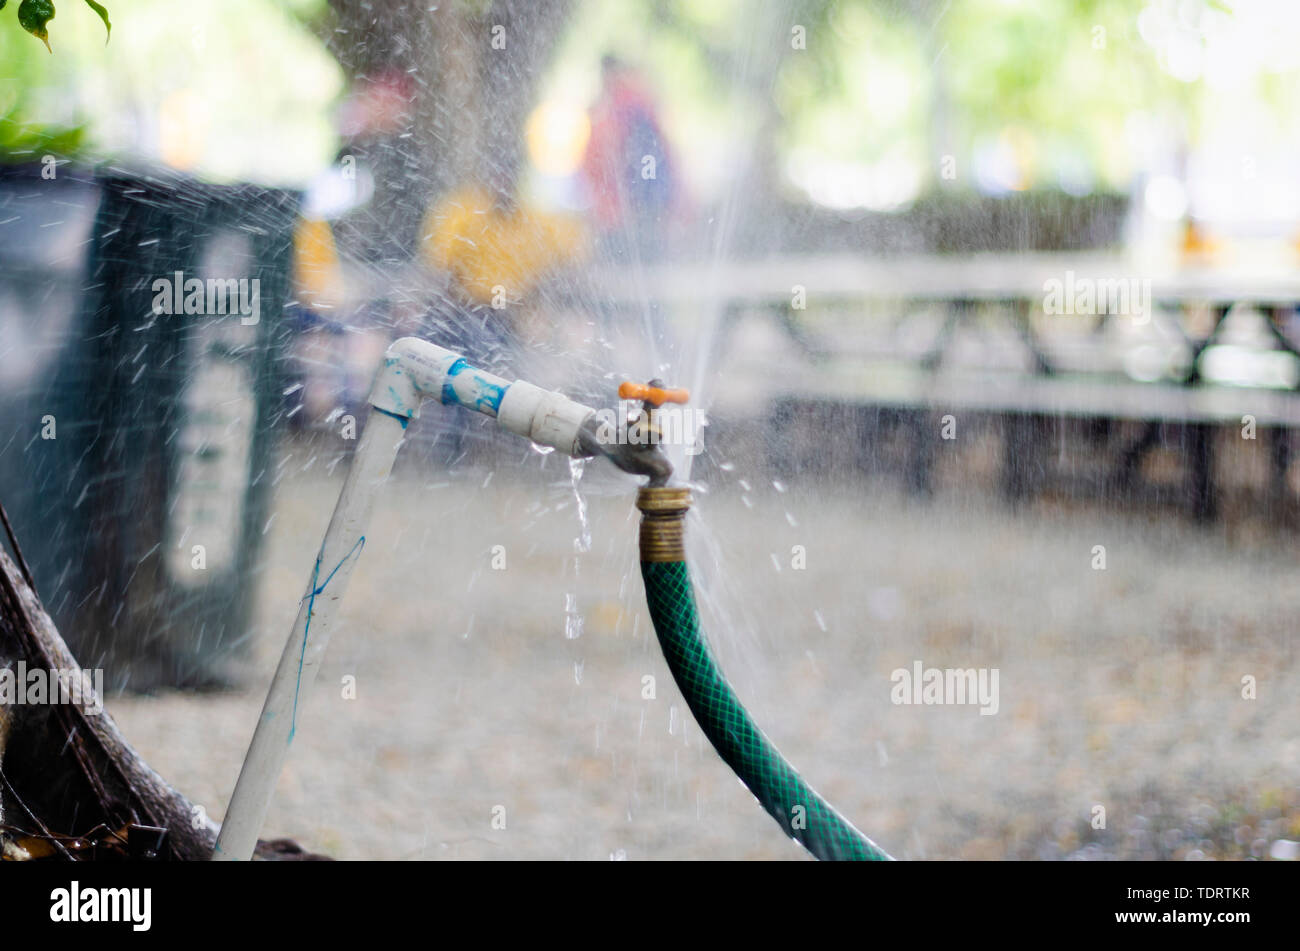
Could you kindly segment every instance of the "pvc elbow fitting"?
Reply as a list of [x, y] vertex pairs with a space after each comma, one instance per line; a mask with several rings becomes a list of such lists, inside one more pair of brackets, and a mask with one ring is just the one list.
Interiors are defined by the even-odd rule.
[[418, 418], [421, 404], [426, 397], [441, 398], [449, 370], [458, 362], [463, 362], [463, 358], [458, 354], [418, 338], [406, 337], [393, 342], [386, 351], [382, 365], [374, 380], [369, 398], [370, 405], [391, 415], [404, 419]]

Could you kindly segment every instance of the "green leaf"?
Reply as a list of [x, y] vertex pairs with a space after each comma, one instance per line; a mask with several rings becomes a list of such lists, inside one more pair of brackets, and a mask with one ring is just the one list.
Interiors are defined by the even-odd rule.
[[52, 52], [48, 39], [46, 25], [55, 15], [55, 8], [52, 0], [23, 0], [18, 9], [18, 20], [23, 29], [45, 42], [48, 51]]
[[79, 153], [85, 142], [87, 131], [86, 126], [52, 127], [22, 121], [16, 112], [12, 111], [0, 115], [0, 164], [31, 162], [42, 155], [51, 153], [61, 156], [73, 156]]
[[[103, 22], [106, 28], [106, 45], [111, 35], [111, 24], [108, 12], [106, 8], [93, 0], [86, 0], [87, 4], [100, 18]], [[0, 0], [0, 6], [3, 6], [3, 0]]]

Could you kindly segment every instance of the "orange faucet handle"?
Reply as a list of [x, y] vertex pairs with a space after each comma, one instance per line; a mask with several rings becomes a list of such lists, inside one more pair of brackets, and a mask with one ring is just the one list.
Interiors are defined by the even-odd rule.
[[618, 395], [621, 399], [630, 400], [641, 400], [657, 408], [667, 402], [683, 404], [687, 403], [690, 395], [688, 389], [678, 388], [667, 389], [649, 385], [625, 381], [619, 385]]

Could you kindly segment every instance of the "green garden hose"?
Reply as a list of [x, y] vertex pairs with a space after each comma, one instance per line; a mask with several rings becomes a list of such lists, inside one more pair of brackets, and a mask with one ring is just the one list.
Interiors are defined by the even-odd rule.
[[693, 715], [711, 744], [784, 831], [818, 859], [879, 861], [891, 858], [810, 788], [755, 725], [714, 662], [704, 641], [684, 555], [683, 534], [684, 516], [690, 505], [689, 489], [648, 486], [638, 491], [637, 506], [643, 513], [640, 536], [641, 564], [650, 615], [668, 666]]

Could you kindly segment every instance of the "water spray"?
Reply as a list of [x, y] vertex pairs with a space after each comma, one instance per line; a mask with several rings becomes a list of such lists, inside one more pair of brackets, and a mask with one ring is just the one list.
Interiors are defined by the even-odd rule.
[[649, 480], [638, 492], [641, 562], [650, 614], [667, 663], [692, 712], [711, 744], [784, 830], [819, 859], [889, 859], [888, 855], [848, 822], [805, 783], [754, 724], [713, 661], [701, 632], [684, 553], [684, 518], [690, 504], [689, 489], [669, 486], [673, 468], [659, 446], [657, 414], [664, 403], [686, 403], [687, 391], [665, 388], [660, 381], [621, 384], [620, 398], [642, 401], [642, 409], [626, 439], [618, 439], [594, 409], [521, 380], [510, 382], [469, 364], [461, 355], [410, 336], [391, 344], [368, 397], [371, 409], [260, 716], [213, 852], [213, 860], [250, 860], [277, 781], [294, 738], [301, 706], [315, 678], [352, 571], [366, 544], [366, 532], [376, 498], [385, 485], [408, 425], [428, 399], [494, 416], [503, 429], [576, 458], [605, 457], [622, 470]]

